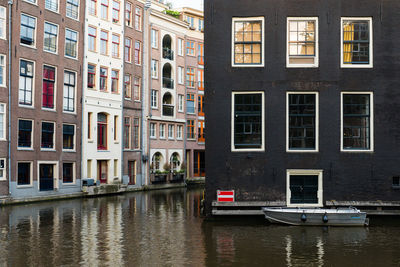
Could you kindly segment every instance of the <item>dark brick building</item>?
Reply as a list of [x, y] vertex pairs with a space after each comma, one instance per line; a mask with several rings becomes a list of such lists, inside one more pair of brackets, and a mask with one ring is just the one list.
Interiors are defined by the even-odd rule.
[[397, 107], [400, 100], [400, 65], [399, 61], [400, 51], [396, 48], [400, 38], [400, 33], [397, 29], [400, 1], [350, 0], [299, 1], [275, 0], [217, 1], [205, 0], [205, 78], [207, 90], [206, 121], [207, 126], [206, 163], [207, 168], [206, 203], [208, 212], [218, 189], [235, 190], [236, 201], [281, 201], [288, 206], [325, 206], [334, 199], [338, 204], [356, 200], [361, 205], [379, 201], [393, 203], [400, 200], [399, 180], [400, 172], [400, 118]]

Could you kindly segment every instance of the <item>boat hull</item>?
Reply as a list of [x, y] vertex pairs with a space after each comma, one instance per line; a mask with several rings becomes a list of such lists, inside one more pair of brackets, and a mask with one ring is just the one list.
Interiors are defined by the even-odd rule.
[[272, 223], [278, 223], [291, 225], [318, 226], [363, 226], [367, 224], [366, 213], [360, 211], [356, 209], [305, 209], [275, 208], [262, 208], [266, 218]]

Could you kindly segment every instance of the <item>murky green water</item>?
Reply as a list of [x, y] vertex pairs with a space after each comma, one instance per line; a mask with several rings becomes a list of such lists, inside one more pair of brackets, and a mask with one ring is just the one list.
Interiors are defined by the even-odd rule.
[[204, 221], [200, 214], [201, 189], [187, 190], [173, 190], [133, 193], [124, 195], [92, 199], [80, 199], [0, 208], [0, 266], [172, 266], [400, 266], [400, 219], [372, 219], [370, 228], [328, 228], [314, 227], [306, 228], [269, 225], [263, 218], [244, 218], [214, 221]]

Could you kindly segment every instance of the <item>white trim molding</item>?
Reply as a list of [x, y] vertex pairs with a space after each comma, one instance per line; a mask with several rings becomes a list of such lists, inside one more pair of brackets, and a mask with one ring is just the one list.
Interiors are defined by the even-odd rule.
[[[286, 93], [286, 152], [291, 153], [302, 153], [319, 152], [319, 92], [313, 92], [293, 91], [289, 91], [287, 92]], [[309, 95], [314, 94], [315, 96], [315, 148], [313, 149], [290, 149], [289, 144], [289, 95], [293, 95], [311, 94]]]
[[[286, 50], [286, 68], [318, 68], [319, 66], [319, 34], [318, 17], [287, 17], [287, 29]], [[305, 58], [309, 59], [313, 58], [315, 63], [311, 64], [294, 64], [289, 62], [290, 58], [289, 53], [290, 45], [289, 47], [290, 33], [290, 21], [314, 21], [315, 23], [314, 34], [315, 45], [314, 49], [314, 56], [301, 56], [303, 57], [295, 56], [291, 56], [294, 58]]]
[[[234, 17], [232, 18], [231, 47], [231, 66], [234, 67], [264, 67], [265, 57], [265, 19], [262, 15], [261, 17]], [[235, 64], [235, 53], [234, 49], [235, 45], [235, 37], [235, 22], [239, 22], [241, 21], [245, 22], [250, 21], [261, 21], [261, 63], [257, 64]]]
[[[264, 91], [242, 91], [238, 92], [234, 91], [233, 93], [232, 91], [231, 108], [231, 151], [234, 152], [260, 152], [265, 151], [265, 96]], [[238, 94], [260, 94], [261, 96], [261, 103], [262, 107], [261, 114], [261, 147], [259, 148], [239, 149], [235, 148], [234, 137], [234, 113], [235, 109], [234, 102], [234, 96]]]
[[[287, 207], [323, 207], [323, 170], [319, 170], [297, 169], [287, 169], [287, 173], [286, 192], [286, 199]], [[291, 204], [291, 203], [290, 176], [292, 176], [293, 175], [318, 175], [318, 189], [317, 193], [318, 203], [308, 204], [303, 204], [299, 203]]]
[[[340, 105], [341, 112], [341, 116], [340, 143], [340, 151], [343, 152], [374, 152], [374, 109], [373, 92], [369, 91], [370, 92], [359, 92], [343, 91], [345, 92], [341, 92], [341, 101], [340, 99], [341, 107]], [[352, 94], [369, 95], [370, 97], [369, 101], [370, 111], [369, 117], [370, 121], [370, 148], [368, 149], [344, 149], [343, 144], [344, 146], [343, 137], [343, 126], [344, 128], [343, 121], [343, 96], [347, 94]]]

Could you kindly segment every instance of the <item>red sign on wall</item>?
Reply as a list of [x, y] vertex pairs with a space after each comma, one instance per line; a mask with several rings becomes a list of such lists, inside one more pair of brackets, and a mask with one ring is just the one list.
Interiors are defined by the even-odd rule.
[[234, 202], [234, 190], [217, 190], [217, 201], [220, 202]]

